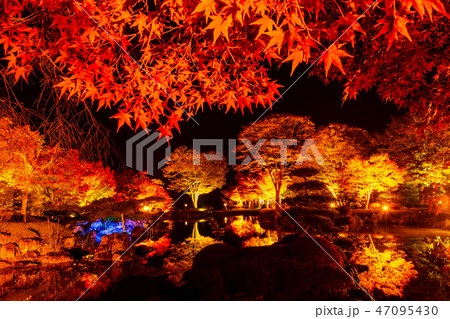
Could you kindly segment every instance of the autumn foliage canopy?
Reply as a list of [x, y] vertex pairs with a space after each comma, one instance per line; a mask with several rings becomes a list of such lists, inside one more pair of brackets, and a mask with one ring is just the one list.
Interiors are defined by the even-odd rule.
[[171, 135], [174, 128], [179, 130], [179, 122], [188, 118], [206, 106], [236, 111], [270, 106], [279, 95], [280, 85], [268, 75], [269, 67], [291, 62], [293, 71], [301, 64], [307, 65], [319, 60], [313, 73], [325, 79], [342, 80], [345, 86], [344, 99], [355, 98], [358, 92], [376, 87], [382, 97], [440, 124], [446, 124], [449, 96], [449, 46], [448, 17], [445, 6], [440, 0], [409, 0], [405, 1], [383, 0], [350, 0], [346, 1], [318, 0], [285, 1], [281, 0], [157, 0], [153, 3], [139, 0], [115, 0], [107, 1], [85, 0], [0, 0], [0, 43], [3, 47], [8, 73], [14, 75], [15, 81], [22, 79], [27, 80], [33, 71], [47, 72], [51, 70], [59, 75], [54, 84], [64, 98], [74, 98], [92, 103], [93, 108], [114, 108], [119, 129], [124, 123], [134, 128], [145, 128], [152, 123], [157, 124], [162, 135]]

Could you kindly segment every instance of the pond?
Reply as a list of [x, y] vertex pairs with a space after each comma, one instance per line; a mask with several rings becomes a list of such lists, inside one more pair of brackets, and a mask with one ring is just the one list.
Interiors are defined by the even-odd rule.
[[[51, 266], [44, 267], [33, 264], [21, 264], [17, 267], [11, 267], [0, 269], [0, 300], [77, 300], [102, 274], [110, 266], [112, 262], [100, 262], [94, 260], [92, 251], [75, 248], [68, 251], [74, 256], [74, 262], [69, 265]], [[169, 233], [171, 238], [171, 245], [175, 246], [193, 235], [194, 228], [201, 237], [211, 236], [219, 241], [223, 239], [225, 229], [227, 224], [231, 224], [233, 220], [243, 220], [253, 223], [257, 223], [257, 217], [247, 215], [218, 217], [214, 216], [204, 216], [198, 219], [188, 215], [174, 219], [161, 219], [151, 227], [142, 239], [156, 240]], [[161, 286], [162, 277], [167, 277], [167, 271], [150, 265], [143, 264], [141, 259], [140, 263], [126, 262], [118, 262], [102, 276], [101, 280], [93, 286], [84, 298], [89, 299], [95, 299], [106, 292], [113, 284], [131, 275], [139, 275], [148, 279], [159, 281]], [[80, 222], [73, 228], [74, 232], [84, 240], [89, 239], [99, 245], [103, 236], [123, 232], [122, 221], [112, 218], [107, 218], [90, 222]], [[126, 232], [130, 235], [136, 226], [143, 227], [153, 222], [151, 221], [125, 219]], [[154, 257], [153, 265], [159, 263]]]
[[[91, 241], [94, 248], [84, 245], [68, 250], [75, 260], [70, 265], [47, 267], [24, 264], [19, 267], [0, 269], [0, 300], [191, 300], [204, 299], [235, 300], [240, 298], [246, 300], [283, 300], [289, 298], [282, 294], [265, 293], [264, 286], [258, 286], [258, 293], [251, 291], [251, 287], [226, 281], [225, 286], [234, 288], [203, 295], [199, 294], [195, 279], [189, 279], [186, 272], [194, 266], [194, 257], [204, 248], [213, 244], [226, 243], [231, 247], [240, 247], [238, 259], [253, 251], [253, 247], [270, 246], [277, 242], [277, 231], [261, 227], [258, 211], [235, 212], [229, 211], [212, 214], [202, 214], [186, 212], [160, 219], [138, 240], [138, 244], [133, 247], [129, 257], [114, 263], [97, 259], [97, 248], [103, 237], [122, 232], [123, 228], [120, 220], [109, 219], [87, 223], [80, 223], [74, 230], [83, 241]], [[349, 229], [324, 235], [344, 256], [346, 268], [376, 299], [387, 300], [448, 300], [450, 296], [450, 232], [445, 229], [384, 225], [355, 230]], [[125, 227], [133, 242], [138, 236], [135, 230], [152, 224], [152, 220], [125, 220]], [[347, 293], [344, 298], [340, 293], [335, 297], [349, 300], [368, 300], [363, 295]], [[285, 232], [285, 239], [277, 246], [292, 249], [289, 233]], [[253, 262], [249, 259], [240, 265], [242, 272]], [[285, 265], [291, 262], [291, 257], [282, 255], [278, 260], [286, 260]], [[249, 289], [249, 294], [236, 291]], [[215, 264], [211, 269], [224, 267]], [[264, 263], [260, 263], [259, 268], [264, 269]], [[299, 273], [310, 271], [303, 268]], [[289, 274], [290, 278], [294, 278], [296, 274]]]

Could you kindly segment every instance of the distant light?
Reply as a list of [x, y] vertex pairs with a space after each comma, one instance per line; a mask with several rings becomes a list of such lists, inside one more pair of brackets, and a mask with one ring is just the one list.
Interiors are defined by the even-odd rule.
[[186, 227], [188, 224], [188, 222], [186, 220], [185, 223]]
[[383, 210], [386, 210], [390, 207], [387, 206], [383, 206]]
[[332, 204], [329, 206], [334, 207], [335, 207], [335, 204], [334, 203], [330, 203]]
[[227, 217], [225, 217], [224, 220], [225, 224], [227, 221]]

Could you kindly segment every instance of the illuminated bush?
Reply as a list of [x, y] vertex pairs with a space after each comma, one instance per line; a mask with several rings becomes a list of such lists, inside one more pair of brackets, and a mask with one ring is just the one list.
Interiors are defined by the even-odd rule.
[[424, 241], [423, 239], [411, 241], [408, 245], [417, 267], [425, 275], [424, 279], [430, 282], [435, 287], [436, 293], [443, 295], [449, 292], [450, 288], [450, 237], [442, 239], [438, 236], [432, 240], [427, 238]]
[[160, 238], [156, 241], [149, 239], [138, 244], [135, 246], [145, 246], [153, 249], [147, 254], [146, 258], [149, 258], [155, 256], [161, 256], [165, 254], [168, 250], [170, 246], [171, 240], [169, 237], [169, 234], [167, 234]]
[[247, 240], [243, 243], [243, 247], [253, 247], [268, 246], [272, 245], [278, 241], [270, 237], [251, 237], [251, 238]]
[[410, 280], [416, 277], [418, 273], [414, 268], [414, 263], [405, 259], [406, 255], [404, 251], [396, 248], [396, 243], [392, 241], [385, 244], [386, 248], [384, 251], [377, 250], [372, 241], [369, 247], [363, 247], [355, 252], [351, 260], [354, 264], [367, 265], [370, 269], [360, 275], [360, 285], [367, 289], [371, 293], [377, 292], [377, 290], [381, 291], [385, 296], [397, 296], [402, 297], [405, 286], [410, 282]]
[[230, 225], [232, 228], [235, 234], [242, 238], [246, 238], [249, 237], [254, 236], [261, 233], [261, 228], [259, 224], [255, 224], [250, 221], [241, 219], [238, 219], [233, 221]]

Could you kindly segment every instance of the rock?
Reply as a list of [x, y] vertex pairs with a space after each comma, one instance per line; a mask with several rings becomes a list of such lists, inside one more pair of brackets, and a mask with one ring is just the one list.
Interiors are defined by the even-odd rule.
[[130, 246], [130, 238], [128, 234], [126, 233], [116, 233], [111, 235], [113, 240], [112, 243], [112, 249], [111, 247], [112, 252], [120, 251], [124, 251], [128, 249]]
[[29, 251], [22, 255], [23, 260], [28, 261], [33, 261], [38, 260], [40, 254], [36, 251]]
[[123, 262], [127, 262], [132, 260], [131, 249], [124, 254], [124, 252], [117, 252], [113, 253], [112, 257], [112, 261], [115, 262], [117, 260], [118, 263]]
[[[344, 258], [341, 254], [332, 243], [325, 239], [320, 237], [313, 237], [314, 241], [308, 236], [302, 237], [298, 236], [292, 243], [289, 248], [289, 253], [291, 258], [297, 258], [302, 261], [309, 263], [316, 263], [330, 265], [335, 264], [331, 257], [342, 266], [344, 262]], [[319, 246], [320, 245], [327, 253], [324, 252]]]
[[94, 254], [94, 260], [97, 261], [111, 261], [112, 259], [112, 255], [111, 251], [107, 250], [108, 251], [96, 251]]
[[20, 273], [19, 275], [18, 273], [14, 286], [14, 288], [19, 289], [29, 288], [29, 287], [33, 286], [37, 283], [39, 279], [39, 275], [37, 274], [28, 274]]
[[116, 233], [112, 234], [103, 236], [100, 245], [102, 251], [110, 250], [112, 252], [120, 251], [124, 251], [130, 247], [130, 238], [128, 234], [126, 233]]
[[[198, 253], [194, 260], [194, 267], [185, 273], [182, 280], [185, 284], [181, 287], [190, 295], [205, 300], [225, 300], [229, 299], [256, 300], [316, 300], [343, 299], [348, 298], [348, 290], [354, 288], [354, 284], [343, 271], [326, 262], [313, 264], [310, 259], [306, 261], [301, 258], [297, 245], [308, 246], [303, 236], [292, 241], [291, 247], [286, 244], [261, 247], [253, 247], [243, 248], [238, 251], [226, 245], [216, 245], [208, 246]], [[331, 243], [322, 238], [316, 239], [319, 243], [334, 254], [339, 254]], [[219, 252], [222, 251], [227, 252], [228, 258], [221, 258]], [[302, 257], [309, 256], [301, 250]], [[292, 256], [288, 255], [288, 250], [292, 250]]]
[[50, 254], [44, 255], [39, 257], [39, 261], [44, 265], [64, 264], [71, 263], [73, 262], [73, 258], [70, 254], [66, 253], [52, 253]]
[[232, 246], [227, 244], [215, 244], [208, 246], [201, 250], [194, 258], [193, 267], [202, 267], [207, 266], [220, 265], [239, 256], [238, 250]]
[[[138, 226], [135, 226], [131, 232], [131, 242], [135, 243], [134, 242], [139, 238], [139, 239], [136, 243], [136, 244], [142, 242], [144, 239], [145, 241], [145, 235], [143, 235], [146, 231], [146, 229], [142, 227]], [[140, 237], [141, 236], [143, 237]]]
[[6, 273], [1, 273], [0, 276], [0, 287], [7, 287], [13, 285], [15, 281], [15, 277], [13, 272], [8, 272]]
[[[94, 254], [94, 260], [99, 261], [109, 261], [118, 259], [123, 252], [127, 250], [130, 246], [130, 239], [128, 233], [116, 233], [112, 234], [103, 236], [101, 241]], [[131, 248], [128, 253], [118, 261], [126, 261], [130, 260]]]
[[96, 247], [96, 251], [100, 252], [104, 251], [108, 251], [111, 252], [112, 246], [113, 245], [109, 242], [105, 241], [106, 242], [101, 242], [97, 248]]
[[22, 253], [25, 253], [29, 251], [39, 250], [39, 248], [41, 245], [41, 241], [35, 238], [21, 238], [17, 243]]
[[227, 288], [223, 277], [221, 271], [213, 267], [206, 267], [201, 270], [195, 271], [188, 271], [183, 275], [182, 282], [188, 282], [183, 286], [183, 290], [190, 296], [191, 300], [222, 300], [226, 298], [227, 292]]
[[[296, 263], [289, 258], [275, 258], [259, 256], [258, 254], [249, 254], [228, 263], [222, 268], [223, 275], [225, 279], [226, 285], [231, 291], [235, 291], [243, 293], [248, 296], [244, 299], [261, 298], [263, 296], [269, 300], [280, 300], [272, 295], [278, 293], [280, 289], [278, 287], [282, 285], [285, 286], [284, 281], [286, 270], [292, 268], [298, 270], [295, 272], [290, 270], [289, 274], [301, 272]], [[310, 287], [296, 278], [291, 276], [289, 283], [293, 285], [300, 285], [306, 292]]]
[[46, 255], [52, 252], [52, 250], [49, 244], [43, 244], [39, 247], [38, 252], [42, 255]]
[[[7, 261], [1, 260], [0, 261], [0, 269], [8, 268], [11, 267], [11, 263]], [[0, 276], [1, 278], [1, 274]]]
[[11, 243], [11, 235], [3, 233], [0, 233], [0, 245], [2, 245], [6, 244]]
[[0, 249], [0, 259], [10, 261], [16, 261], [21, 260], [21, 256], [20, 252], [19, 247], [16, 243], [10, 243], [8, 244], [2, 245]]
[[242, 248], [240, 253], [244, 256], [256, 256], [256, 255], [262, 258], [288, 258], [287, 246], [285, 245], [270, 245], [272, 246], [250, 247]]
[[72, 237], [74, 236], [70, 237], [66, 237], [62, 239], [62, 244], [65, 250], [66, 249], [71, 249], [75, 247], [76, 243], [76, 237]]

